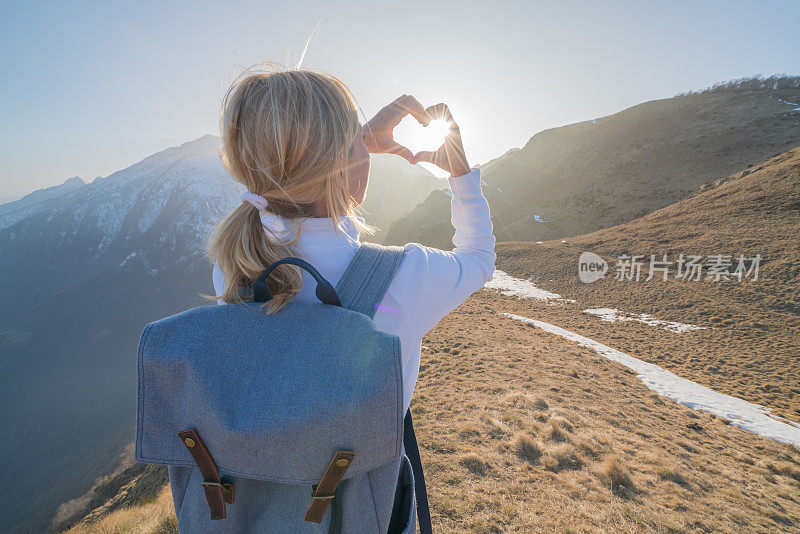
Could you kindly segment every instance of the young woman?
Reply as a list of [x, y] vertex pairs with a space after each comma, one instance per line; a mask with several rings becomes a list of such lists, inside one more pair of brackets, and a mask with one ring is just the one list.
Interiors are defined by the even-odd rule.
[[[403, 365], [404, 411], [409, 405], [419, 372], [421, 339], [436, 323], [492, 278], [496, 256], [488, 204], [481, 191], [480, 169], [469, 169], [458, 128], [444, 103], [425, 108], [411, 96], [403, 95], [361, 126], [354, 101], [346, 87], [334, 77], [305, 70], [290, 70], [264, 73], [250, 73], [236, 81], [226, 95], [221, 122], [223, 162], [234, 178], [247, 188], [241, 203], [213, 232], [209, 242], [209, 257], [214, 261], [213, 282], [220, 304], [240, 301], [239, 288], [251, 284], [266, 267], [282, 257], [295, 256], [308, 261], [335, 287], [359, 246], [359, 233], [369, 229], [355, 210], [363, 202], [369, 179], [370, 153], [394, 153], [413, 163], [427, 161], [450, 173], [452, 223], [455, 228], [454, 250], [445, 251], [413, 243], [405, 244], [402, 262], [373, 319], [379, 330], [400, 336]], [[425, 126], [432, 119], [445, 118], [452, 126], [444, 144], [438, 151], [413, 154], [393, 140], [392, 129], [409, 113]], [[305, 270], [298, 276], [296, 268], [281, 265], [268, 279], [271, 296], [269, 312], [275, 312], [291, 299], [316, 303], [315, 282]]]

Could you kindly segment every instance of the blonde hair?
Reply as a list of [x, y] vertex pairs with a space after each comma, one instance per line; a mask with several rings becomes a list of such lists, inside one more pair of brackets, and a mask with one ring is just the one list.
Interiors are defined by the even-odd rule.
[[[242, 203], [217, 225], [209, 237], [207, 248], [209, 258], [217, 263], [225, 278], [224, 292], [219, 297], [230, 304], [249, 300], [252, 283], [267, 266], [281, 258], [293, 255], [290, 248], [296, 239], [303, 219], [311, 216], [315, 205], [322, 200], [334, 224], [339, 225], [341, 216], [353, 217], [360, 230], [373, 231], [356, 217], [356, 202], [349, 193], [347, 172], [349, 152], [357, 133], [358, 119], [355, 100], [342, 82], [333, 76], [300, 69], [284, 70], [270, 66], [266, 71], [248, 69], [235, 80], [225, 95], [220, 123], [222, 162], [233, 177], [251, 192], [261, 195], [269, 202], [266, 211], [295, 221], [293, 227], [298, 233], [291, 242], [285, 243], [262, 224], [260, 211], [249, 203]], [[301, 288], [299, 269], [289, 265], [281, 265], [270, 274], [266, 282], [272, 297], [267, 307], [268, 313], [279, 311]]]

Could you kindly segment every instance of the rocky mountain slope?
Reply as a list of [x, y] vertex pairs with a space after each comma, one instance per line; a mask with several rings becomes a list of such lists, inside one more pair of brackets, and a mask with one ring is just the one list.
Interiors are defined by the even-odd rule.
[[[643, 103], [609, 116], [544, 131], [533, 136], [525, 146], [483, 166], [484, 191], [491, 206], [498, 241], [538, 241], [583, 234], [629, 221], [675, 202], [693, 193], [704, 184], [751, 166], [800, 144], [800, 78], [776, 77], [759, 82], [722, 84], [705, 92]], [[453, 232], [449, 219], [449, 201], [443, 192], [435, 192], [410, 214], [390, 227], [387, 242], [398, 244], [410, 241], [441, 247], [449, 247]]]
[[[240, 187], [228, 175], [218, 158], [219, 138], [206, 136], [184, 145], [159, 152], [130, 167], [85, 185], [79, 178], [0, 207], [0, 393], [4, 430], [0, 435], [0, 454], [5, 458], [0, 495], [11, 512], [0, 515], [0, 531], [45, 530], [58, 505], [84, 492], [96, 478], [113, 470], [120, 450], [131, 441], [135, 416], [136, 348], [140, 331], [146, 323], [190, 307], [209, 303], [200, 297], [211, 292], [211, 268], [204, 256], [204, 241], [213, 224], [239, 203]], [[383, 226], [413, 207], [413, 195], [426, 195], [441, 184], [429, 173], [386, 155], [374, 159], [365, 220]], [[58, 443], [58, 454], [53, 453], [52, 443]]]
[[422, 167], [409, 165], [405, 160], [392, 156], [372, 155], [371, 176], [367, 195], [360, 207], [366, 220], [376, 228], [375, 234], [364, 237], [369, 241], [382, 242], [386, 239], [387, 231], [394, 222], [409, 213], [435, 191], [444, 190], [447, 186], [447, 181], [436, 178]]

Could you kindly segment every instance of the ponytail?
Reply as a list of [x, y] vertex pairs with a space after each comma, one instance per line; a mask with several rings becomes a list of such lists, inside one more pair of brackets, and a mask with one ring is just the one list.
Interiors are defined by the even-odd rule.
[[[210, 296], [206, 297], [215, 300], [220, 298], [227, 303], [239, 303], [249, 301], [252, 296], [252, 283], [268, 265], [280, 259], [292, 255], [288, 245], [281, 242], [262, 223], [259, 211], [248, 203], [242, 203], [229, 214], [211, 233], [208, 243], [209, 256], [226, 276], [224, 289], [222, 295]], [[301, 283], [298, 271], [290, 265], [281, 265], [276, 268], [266, 280], [272, 297], [268, 304], [268, 313], [273, 313], [283, 307], [300, 289]]]
[[[252, 284], [268, 265], [293, 254], [290, 248], [297, 238], [302, 220], [311, 216], [315, 206], [322, 202], [335, 225], [344, 216], [352, 217], [363, 232], [373, 230], [355, 217], [357, 204], [349, 193], [347, 170], [349, 153], [359, 126], [354, 100], [345, 86], [335, 77], [306, 70], [273, 70], [265, 72], [245, 72], [232, 85], [225, 96], [220, 123], [221, 137], [221, 160], [234, 179], [244, 185], [247, 191], [264, 198], [266, 211], [295, 223], [296, 235], [290, 242], [285, 242], [262, 224], [259, 209], [245, 201], [232, 211], [213, 231], [208, 240], [207, 250], [209, 258], [217, 263], [225, 278], [225, 286], [221, 296], [207, 297], [231, 303], [247, 301], [252, 293]], [[267, 313], [275, 313], [289, 302], [301, 288], [299, 269], [290, 265], [280, 265], [267, 277], [267, 286], [272, 296]]]

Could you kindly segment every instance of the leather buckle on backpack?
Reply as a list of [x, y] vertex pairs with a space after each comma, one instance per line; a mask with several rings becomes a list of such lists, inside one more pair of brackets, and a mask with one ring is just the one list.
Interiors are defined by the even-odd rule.
[[232, 504], [234, 499], [234, 488], [231, 483], [221, 482], [205, 481], [201, 481], [201, 486], [205, 487], [209, 487], [218, 486], [222, 492], [223, 498], [227, 503]]
[[188, 429], [178, 433], [178, 435], [199, 468], [202, 478], [201, 483], [209, 505], [212, 520], [221, 520], [226, 518], [226, 509], [225, 504], [234, 504], [234, 485], [222, 481], [219, 471], [211, 455], [195, 429]]
[[335, 453], [329, 465], [318, 484], [312, 486], [312, 501], [305, 515], [305, 520], [317, 523], [321, 523], [324, 515], [334, 498], [336, 489], [356, 454], [352, 451], [344, 450], [340, 450]]

